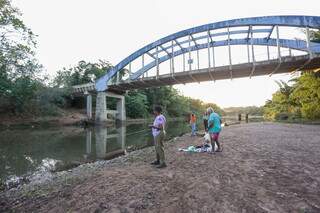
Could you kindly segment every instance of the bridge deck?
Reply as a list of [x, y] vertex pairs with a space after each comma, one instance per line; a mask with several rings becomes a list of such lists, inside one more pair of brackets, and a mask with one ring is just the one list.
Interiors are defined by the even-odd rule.
[[[320, 54], [316, 54], [312, 60], [310, 60], [308, 55], [295, 56], [291, 57], [283, 57], [280, 65], [278, 59], [265, 61], [256, 62], [254, 67], [252, 63], [248, 63], [233, 65], [230, 70], [230, 66], [225, 66], [180, 72], [170, 74], [160, 75], [158, 79], [154, 76], [132, 81], [122, 81], [118, 84], [110, 85], [108, 87], [108, 91], [122, 92], [127, 90], [140, 89], [163, 86], [188, 83], [209, 81], [218, 80], [258, 76], [285, 73], [290, 73], [296, 70], [302, 71], [311, 69], [320, 68]], [[95, 92], [94, 82], [87, 84], [74, 86], [74, 94], [88, 92]]]
[[109, 89], [119, 90], [124, 90], [141, 89], [145, 88], [162, 86], [179, 84], [183, 84], [195, 82], [202, 82], [207, 81], [228, 79], [258, 76], [274, 74], [290, 73], [296, 70], [305, 70], [312, 69], [320, 67], [320, 55], [318, 55], [309, 61], [309, 55], [302, 55], [304, 56], [288, 57], [282, 58], [282, 62], [279, 66], [279, 59], [266, 61], [256, 62], [254, 71], [253, 68], [253, 64], [249, 63], [233, 65], [231, 70], [229, 66], [225, 66], [213, 68], [208, 68], [196, 70], [181, 72], [174, 73], [173, 75], [169, 74], [159, 76], [159, 80], [155, 76], [151, 77], [145, 78], [139, 80], [128, 82], [121, 82], [117, 85], [110, 85]]

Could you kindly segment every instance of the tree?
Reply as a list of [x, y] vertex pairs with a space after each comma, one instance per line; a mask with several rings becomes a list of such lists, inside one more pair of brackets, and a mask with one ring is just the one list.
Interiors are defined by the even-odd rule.
[[307, 72], [309, 73], [305, 73], [299, 78], [294, 86], [294, 90], [292, 92], [291, 97], [297, 104], [300, 108], [301, 112], [303, 118], [314, 120], [316, 119], [320, 119], [320, 78], [316, 76], [316, 74], [312, 72]]
[[213, 107], [218, 114], [223, 114], [223, 110], [215, 104], [211, 103], [205, 103], [198, 99], [194, 99], [181, 95], [177, 90], [170, 86], [166, 86], [168, 87], [153, 88], [142, 90], [146, 96], [148, 100], [149, 106], [149, 111], [151, 114], [153, 106], [160, 105], [164, 108], [164, 112], [168, 115], [172, 117], [189, 117], [190, 113], [194, 113], [198, 115], [198, 116], [202, 115], [209, 106]]
[[98, 78], [104, 75], [112, 66], [108, 61], [105, 61], [101, 60], [97, 63], [93, 63], [87, 62], [83, 61], [79, 61], [77, 65], [71, 68], [67, 69], [68, 68], [62, 68], [64, 69], [58, 71], [52, 83], [50, 84], [54, 87], [65, 88], [80, 84], [91, 83], [95, 81]]
[[272, 100], [268, 101], [267, 102], [264, 108], [264, 114], [265, 118], [272, 120], [276, 119], [285, 120], [291, 117], [295, 116], [299, 114], [299, 110], [295, 107], [296, 105], [294, 101], [292, 100], [290, 96], [294, 88], [294, 87], [283, 81], [278, 82], [276, 81], [279, 87], [279, 90], [272, 95]]
[[125, 96], [126, 104], [126, 114], [131, 118], [143, 118], [148, 117], [149, 113], [148, 112], [148, 103], [146, 95], [142, 92], [135, 91], [131, 91]]
[[298, 78], [290, 80], [295, 83], [291, 86], [284, 82], [278, 82], [279, 90], [272, 95], [272, 100], [267, 101], [264, 107], [264, 116], [269, 119], [276, 120], [280, 120], [292, 118], [292, 119], [299, 118], [311, 120], [320, 119], [320, 79], [315, 73], [310, 71], [304, 73]]
[[19, 18], [21, 14], [18, 9], [13, 7], [10, 0], [0, 0], [0, 98], [1, 102], [0, 107], [3, 111], [9, 110], [16, 113], [28, 110], [27, 106], [29, 103], [32, 96], [33, 98], [38, 84], [37, 74], [40, 72], [41, 68], [34, 57], [34, 49], [36, 44], [35, 40], [35, 36], [31, 30], [24, 25], [23, 21]]

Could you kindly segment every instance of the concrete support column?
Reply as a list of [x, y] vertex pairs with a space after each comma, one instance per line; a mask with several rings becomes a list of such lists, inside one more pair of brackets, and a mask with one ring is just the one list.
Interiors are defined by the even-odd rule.
[[126, 119], [125, 101], [125, 98], [126, 97], [122, 96], [118, 98], [117, 105], [117, 111], [118, 111], [117, 115], [117, 119], [121, 121], [125, 121]]
[[107, 112], [106, 97], [106, 93], [104, 92], [98, 92], [97, 94], [96, 103], [96, 107], [95, 122], [99, 124], [99, 123], [103, 123], [107, 121]]
[[90, 94], [89, 93], [86, 97], [86, 108], [87, 116], [88, 120], [92, 119], [92, 95]]

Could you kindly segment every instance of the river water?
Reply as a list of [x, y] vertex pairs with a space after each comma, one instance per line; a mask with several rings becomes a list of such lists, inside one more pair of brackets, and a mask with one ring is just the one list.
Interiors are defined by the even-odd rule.
[[[100, 127], [84, 128], [67, 126], [69, 127], [24, 128], [4, 130], [0, 131], [0, 190], [1, 188], [1, 183], [6, 183], [10, 187], [29, 180], [34, 176], [41, 178], [47, 174], [58, 171], [66, 170], [82, 164], [99, 160], [107, 160], [132, 151], [153, 145], [153, 140], [150, 129], [148, 127], [148, 123], [140, 124], [118, 125], [110, 127]], [[167, 139], [179, 136], [192, 130], [186, 121], [169, 121], [167, 125]], [[234, 122], [237, 118], [227, 118], [228, 122]], [[202, 124], [198, 125], [202, 129]], [[260, 121], [254, 119], [251, 121]]]
[[[54, 171], [66, 170], [81, 164], [98, 160], [104, 160], [113, 158], [131, 151], [153, 145], [151, 131], [150, 130], [147, 123], [142, 124], [132, 124], [124, 126], [102, 127], [87, 128], [73, 127], [39, 128], [35, 129], [29, 128], [0, 131], [0, 178], [2, 182], [13, 183], [19, 182], [35, 174], [40, 175]], [[175, 121], [173, 122], [168, 122], [167, 129], [167, 139], [178, 136], [191, 130], [185, 121]]]

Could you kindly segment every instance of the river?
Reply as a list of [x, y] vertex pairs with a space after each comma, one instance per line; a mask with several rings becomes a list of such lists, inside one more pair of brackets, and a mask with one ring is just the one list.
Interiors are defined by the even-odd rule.
[[[28, 179], [33, 176], [40, 176], [55, 171], [66, 170], [81, 164], [94, 161], [111, 159], [117, 156], [152, 145], [152, 137], [147, 123], [139, 124], [120, 125], [109, 127], [98, 127], [86, 128], [76, 127], [34, 128], [26, 128], [0, 131], [0, 176], [1, 182], [5, 182], [8, 184], [17, 184]], [[178, 136], [189, 131], [191, 129], [185, 121], [170, 121], [167, 126], [167, 139]]]
[[[153, 144], [151, 133], [146, 122], [141, 124], [116, 125], [111, 127], [98, 127], [84, 128], [72, 126], [63, 127], [23, 128], [4, 130], [0, 131], [0, 183], [6, 183], [6, 187], [12, 187], [24, 182], [27, 182], [34, 177], [41, 178], [50, 173], [70, 169], [84, 163], [93, 162], [99, 160], [108, 160], [135, 150], [150, 146]], [[169, 121], [167, 125], [167, 139], [179, 136], [190, 131], [189, 123], [181, 121]], [[235, 118], [231, 119], [229, 117], [228, 121], [235, 121]], [[197, 125], [201, 128], [203, 125]]]

